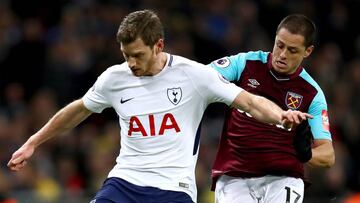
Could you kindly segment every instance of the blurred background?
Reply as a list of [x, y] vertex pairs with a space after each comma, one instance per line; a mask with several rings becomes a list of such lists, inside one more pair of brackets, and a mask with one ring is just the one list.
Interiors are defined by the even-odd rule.
[[[318, 28], [318, 36], [315, 50], [310, 58], [305, 61], [304, 65], [306, 69], [321, 86], [327, 98], [334, 145], [336, 152], [336, 163], [331, 169], [311, 169], [307, 172], [313, 184], [305, 193], [305, 203], [349, 203], [360, 202], [356, 197], [360, 191], [360, 43], [359, 21], [360, 17], [360, 0], [295, 0], [291, 1], [281, 0], [99, 0], [33, 0], [29, 1], [17, 0], [0, 0], [0, 175], [0, 203], [47, 203], [68, 202], [72, 203], [89, 202], [99, 188], [114, 164], [119, 151], [119, 129], [115, 112], [110, 109], [99, 115], [93, 115], [77, 128], [45, 143], [39, 147], [25, 169], [16, 173], [9, 171], [6, 165], [12, 154], [24, 141], [41, 127], [55, 112], [68, 103], [82, 96], [106, 68], [124, 61], [115, 37], [119, 24], [124, 16], [130, 12], [141, 9], [152, 9], [158, 13], [163, 22], [166, 32], [166, 51], [175, 54], [182, 55], [206, 64], [223, 56], [254, 50], [262, 50], [271, 51], [277, 25], [283, 17], [291, 13], [302, 13], [314, 20]], [[213, 203], [213, 194], [210, 190], [210, 172], [216, 151], [223, 120], [224, 105], [214, 104], [206, 112], [203, 122], [200, 155], [197, 167], [197, 178], [199, 194], [199, 203]]]

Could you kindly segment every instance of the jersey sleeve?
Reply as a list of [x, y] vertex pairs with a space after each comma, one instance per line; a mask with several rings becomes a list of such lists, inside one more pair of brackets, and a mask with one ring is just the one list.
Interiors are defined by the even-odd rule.
[[311, 128], [312, 133], [314, 137], [314, 139], [323, 139], [332, 140], [330, 130], [329, 120], [327, 110], [327, 106], [324, 94], [320, 91], [315, 97], [311, 104], [309, 108], [309, 113], [314, 117], [313, 119], [309, 119], [309, 124]]
[[94, 84], [87, 92], [83, 97], [82, 99], [86, 108], [87, 108], [91, 111], [97, 113], [101, 113], [104, 109], [109, 107], [111, 106], [107, 99], [106, 94], [106, 81], [107, 75], [105, 71], [101, 76], [99, 76], [97, 80]]
[[236, 97], [243, 89], [231, 83], [227, 80], [220, 74], [212, 68], [209, 68], [201, 64], [199, 68], [194, 68], [191, 72], [192, 76], [190, 77], [195, 85], [197, 90], [201, 96], [205, 98], [209, 103], [220, 102], [230, 105], [232, 104]]
[[232, 82], [234, 81], [238, 81], [243, 70], [245, 66], [246, 61], [245, 58], [245, 53], [238, 53], [240, 54], [224, 57], [214, 61], [208, 65], [210, 66], [220, 73], [225, 79]]
[[262, 63], [266, 63], [269, 52], [257, 51], [256, 52], [250, 51], [252, 52], [240, 53], [236, 55], [229, 56], [221, 58], [212, 62], [213, 63], [207, 64], [210, 66], [220, 73], [223, 77], [232, 82], [240, 80], [240, 77], [245, 67], [248, 60], [258, 60], [264, 62]]

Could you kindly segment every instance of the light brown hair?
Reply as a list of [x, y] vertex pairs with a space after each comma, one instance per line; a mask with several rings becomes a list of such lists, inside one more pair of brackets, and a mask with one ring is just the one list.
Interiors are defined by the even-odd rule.
[[133, 42], [139, 37], [143, 40], [144, 44], [148, 46], [153, 47], [156, 42], [160, 39], [164, 39], [164, 29], [162, 24], [159, 18], [156, 13], [150, 10], [143, 10], [139, 11], [136, 11], [129, 14], [124, 18], [119, 27], [116, 38], [119, 43], [127, 44]]

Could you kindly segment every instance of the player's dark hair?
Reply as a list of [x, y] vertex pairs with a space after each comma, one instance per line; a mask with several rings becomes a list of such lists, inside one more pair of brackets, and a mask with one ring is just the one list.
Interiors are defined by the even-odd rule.
[[119, 43], [127, 44], [133, 42], [139, 37], [143, 40], [144, 44], [148, 46], [153, 47], [156, 42], [160, 39], [164, 39], [164, 29], [162, 24], [159, 18], [156, 13], [150, 10], [143, 10], [139, 11], [136, 11], [129, 14], [124, 18], [119, 27], [116, 38]]
[[276, 33], [277, 35], [281, 28], [283, 28], [287, 29], [290, 33], [302, 35], [304, 38], [304, 43], [305, 47], [310, 47], [308, 46], [314, 45], [315, 41], [316, 33], [316, 27], [312, 20], [305, 16], [300, 14], [293, 14], [284, 18], [280, 23], [277, 28]]

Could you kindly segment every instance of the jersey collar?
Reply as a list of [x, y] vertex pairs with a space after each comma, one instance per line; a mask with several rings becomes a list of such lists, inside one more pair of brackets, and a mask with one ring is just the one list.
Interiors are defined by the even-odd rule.
[[278, 73], [272, 66], [272, 53], [270, 53], [268, 57], [268, 59], [267, 66], [271, 75], [278, 81], [287, 81], [295, 78], [299, 76], [303, 69], [302, 65], [301, 67], [300, 65], [295, 72], [291, 74], [286, 74]]

